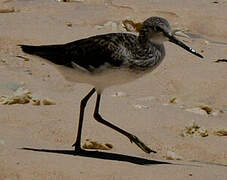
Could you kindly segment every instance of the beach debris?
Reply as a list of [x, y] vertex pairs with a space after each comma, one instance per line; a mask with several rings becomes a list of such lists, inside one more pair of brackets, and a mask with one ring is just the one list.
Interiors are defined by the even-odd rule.
[[57, 104], [53, 101], [49, 99], [46, 98], [42, 100], [43, 105], [55, 105]]
[[209, 129], [209, 130], [205, 128], [200, 127], [199, 125], [194, 122], [191, 123], [191, 124], [187, 126], [182, 130], [181, 135], [183, 137], [189, 136], [193, 137], [197, 136], [206, 137], [209, 135], [222, 136], [227, 136], [227, 129], [222, 129], [224, 128], [220, 129], [219, 128], [215, 129]]
[[224, 113], [224, 111], [220, 109], [221, 110], [216, 110], [218, 109], [214, 110], [211, 112], [212, 117], [213, 116], [216, 116], [220, 114], [220, 113]]
[[36, 97], [32, 97], [32, 105], [34, 105], [39, 106], [41, 103], [40, 99]]
[[142, 23], [135, 23], [134, 21], [127, 19], [126, 19], [122, 21], [122, 25], [125, 30], [129, 32], [139, 32], [142, 26]]
[[1, 96], [0, 99], [0, 104], [8, 105], [15, 104], [25, 104], [30, 102], [31, 98], [32, 98], [31, 93], [28, 89], [24, 89], [23, 87], [19, 87], [13, 94], [13, 95], [8, 97], [6, 96]]
[[135, 104], [134, 107], [134, 108], [139, 109], [149, 109], [149, 106], [139, 104]]
[[25, 72], [29, 75], [32, 75], [32, 71], [29, 69], [28, 69], [23, 72]]
[[180, 29], [175, 29], [174, 31], [173, 29], [173, 34], [174, 34], [179, 37], [183, 37], [189, 39], [191, 39], [190, 36], [189, 36], [183, 32], [185, 31]]
[[113, 147], [113, 145], [109, 143], [107, 143], [103, 144], [96, 141], [94, 141], [90, 139], [86, 139], [86, 140], [82, 147], [85, 149], [92, 149], [107, 150], [111, 150]]
[[189, 136], [194, 137], [199, 136], [203, 137], [207, 137], [208, 135], [208, 130], [204, 128], [199, 126], [196, 122], [193, 122], [191, 123], [182, 130], [181, 135], [183, 137]]
[[219, 59], [215, 61], [216, 63], [223, 62], [227, 62], [227, 59]]
[[15, 56], [22, 59], [25, 61], [29, 61], [30, 59], [26, 57], [19, 55]]
[[95, 25], [94, 28], [98, 30], [100, 29], [112, 27], [111, 28], [112, 31], [117, 31], [118, 26], [117, 22], [111, 21], [109, 21], [107, 22], [102, 25]]
[[166, 154], [166, 156], [165, 156], [167, 160], [182, 160], [183, 158], [183, 157], [172, 151], [167, 151]]
[[124, 92], [118, 91], [120, 92], [116, 92], [111, 96], [116, 97], [124, 97], [128, 96], [128, 94]]
[[[14, 86], [9, 88], [15, 89], [14, 91], [12, 95], [6, 96], [0, 96], [0, 104], [3, 105], [21, 104], [26, 104], [31, 102], [32, 105], [37, 105], [35, 106], [41, 105], [41, 99], [33, 95], [32, 94], [30, 90], [26, 89], [25, 88], [20, 86], [21, 87], [16, 88], [16, 90]], [[53, 101], [47, 98], [44, 98], [42, 101], [43, 105], [54, 105], [57, 104]]]
[[66, 22], [67, 27], [72, 27], [72, 23], [70, 22]]
[[94, 28], [98, 30], [102, 29], [104, 26], [102, 25], [95, 25]]
[[227, 136], [227, 130], [225, 129], [216, 129], [218, 130], [214, 130], [212, 131], [213, 135], [220, 136]]
[[207, 105], [202, 105], [199, 107], [207, 113], [208, 114], [212, 114], [210, 113], [214, 110], [212, 108]]
[[220, 113], [224, 113], [223, 112], [222, 110], [215, 109], [211, 107], [208, 105], [202, 105], [198, 107], [185, 109], [186, 111], [202, 115], [216, 116]]
[[192, 108], [186, 109], [186, 111], [198, 114], [203, 115], [207, 115], [207, 112], [199, 107], [194, 107], [196, 108]]
[[16, 8], [11, 7], [13, 8], [2, 8], [0, 9], [0, 13], [11, 13], [16, 12], [15, 9]]
[[177, 99], [178, 98], [174, 97], [170, 99], [169, 102], [171, 104], [176, 104], [177, 103]]
[[117, 23], [112, 21], [109, 21], [105, 23], [104, 26], [105, 27], [111, 27], [113, 31], [114, 30], [117, 30]]
[[7, 59], [5, 58], [1, 58], [0, 60], [2, 63], [6, 63], [7, 61]]
[[210, 45], [210, 41], [206, 40], [204, 40], [204, 44], [206, 45]]

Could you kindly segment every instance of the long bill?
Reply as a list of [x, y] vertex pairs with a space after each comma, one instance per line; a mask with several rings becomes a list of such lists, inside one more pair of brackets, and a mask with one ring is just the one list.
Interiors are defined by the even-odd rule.
[[191, 48], [186, 45], [181, 41], [175, 37], [175, 36], [171, 34], [172, 35], [168, 34], [167, 36], [169, 39], [169, 41], [175, 44], [176, 44], [189, 52], [201, 58], [203, 58], [203, 56], [195, 51], [195, 50]]

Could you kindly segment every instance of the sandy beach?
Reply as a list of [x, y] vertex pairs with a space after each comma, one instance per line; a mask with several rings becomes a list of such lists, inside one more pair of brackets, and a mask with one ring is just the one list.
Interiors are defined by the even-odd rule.
[[[153, 1], [149, 0], [76, 0], [68, 2], [63, 2], [52, 0], [0, 0], [0, 7], [0, 175], [0, 180], [80, 180], [109, 180], [143, 180], [147, 179], [162, 180], [185, 180], [189, 179], [210, 180], [222, 180], [227, 179], [227, 49], [227, 0], [212, 1], [208, 0], [190, 1], [170, 0]], [[203, 55], [203, 59], [198, 58], [179, 47], [169, 42], [165, 42], [166, 56], [162, 64], [152, 72], [133, 82], [119, 86], [114, 86], [104, 90], [101, 105], [101, 114], [107, 120], [136, 135], [157, 153], [147, 154], [126, 138], [118, 133], [100, 124], [93, 119], [95, 95], [89, 102], [86, 110], [82, 138], [82, 144], [90, 141], [102, 144], [111, 144], [110, 150], [93, 150], [89, 149], [83, 154], [75, 154], [72, 145], [76, 139], [80, 101], [92, 87], [92, 85], [67, 82], [56, 68], [41, 58], [26, 54], [21, 50], [18, 44], [32, 44], [32, 45], [65, 43], [95, 35], [113, 32], [127, 32], [121, 21], [128, 20], [139, 23], [152, 16], [159, 16], [167, 19], [171, 25], [172, 29], [176, 29], [187, 34], [188, 38], [179, 37], [184, 43], [193, 48]]]

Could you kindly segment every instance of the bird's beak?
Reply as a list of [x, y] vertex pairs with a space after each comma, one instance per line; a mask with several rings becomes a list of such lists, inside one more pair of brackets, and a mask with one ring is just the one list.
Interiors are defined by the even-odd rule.
[[189, 52], [201, 58], [203, 58], [203, 56], [195, 51], [195, 50], [189, 47], [181, 41], [174, 36], [173, 33], [164, 33], [167, 38], [168, 36], [169, 41], [175, 44], [176, 44]]

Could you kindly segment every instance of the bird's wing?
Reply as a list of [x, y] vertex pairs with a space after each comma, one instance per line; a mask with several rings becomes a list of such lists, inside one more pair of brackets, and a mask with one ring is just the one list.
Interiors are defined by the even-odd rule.
[[65, 52], [67, 59], [71, 62], [73, 66], [78, 66], [83, 68], [89, 71], [93, 71], [94, 69], [98, 69], [104, 65], [118, 67], [122, 64], [124, 59], [123, 58], [119, 52], [117, 57], [116, 54], [119, 50], [119, 48], [120, 34], [115, 34], [101, 35], [95, 36], [88, 38], [79, 40], [69, 43], [65, 45]]
[[87, 38], [74, 41], [66, 44], [54, 45], [44, 45], [38, 46], [24, 45], [20, 45], [23, 51], [27, 53], [39, 56], [48, 60], [56, 64], [76, 68], [74, 67], [79, 67], [88, 71], [92, 71], [99, 68], [104, 65], [108, 65], [112, 67], [119, 67], [123, 63], [124, 57], [119, 52], [118, 54], [119, 48], [119, 43], [122, 43], [122, 39], [126, 36], [119, 33], [109, 33], [111, 34], [100, 35], [94, 36]]

